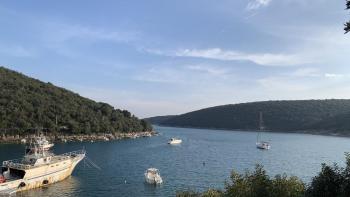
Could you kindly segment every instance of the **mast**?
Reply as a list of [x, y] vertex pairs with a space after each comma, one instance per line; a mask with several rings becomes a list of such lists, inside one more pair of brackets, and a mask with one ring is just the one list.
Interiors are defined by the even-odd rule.
[[259, 130], [257, 136], [257, 142], [259, 142], [260, 133], [263, 129], [264, 130], [263, 115], [261, 111], [259, 113]]
[[260, 111], [259, 116], [259, 129], [260, 131], [264, 130], [263, 114], [261, 111]]

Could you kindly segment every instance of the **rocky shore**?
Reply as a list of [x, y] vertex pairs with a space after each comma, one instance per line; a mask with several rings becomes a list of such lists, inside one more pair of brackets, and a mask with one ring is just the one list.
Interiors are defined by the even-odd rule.
[[[100, 141], [110, 141], [124, 139], [133, 139], [143, 137], [151, 137], [158, 134], [154, 131], [145, 131], [143, 132], [137, 132], [121, 133], [117, 132], [115, 133], [105, 133], [83, 134], [73, 134], [69, 135], [61, 133], [51, 134], [45, 134], [46, 138], [50, 141], [55, 142], [80, 142], [87, 141], [91, 142]], [[26, 142], [28, 138], [32, 137], [34, 135], [10, 135], [2, 134], [0, 137], [0, 143], [24, 143]]]

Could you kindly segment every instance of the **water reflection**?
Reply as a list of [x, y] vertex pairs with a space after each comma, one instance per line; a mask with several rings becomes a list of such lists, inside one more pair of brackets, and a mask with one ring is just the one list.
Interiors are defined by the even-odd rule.
[[60, 182], [43, 187], [30, 190], [16, 193], [15, 197], [16, 196], [20, 196], [19, 197], [23, 196], [27, 197], [48, 196], [67, 197], [71, 197], [76, 196], [78, 192], [79, 194], [80, 184], [80, 180], [76, 177], [71, 176], [66, 179]]

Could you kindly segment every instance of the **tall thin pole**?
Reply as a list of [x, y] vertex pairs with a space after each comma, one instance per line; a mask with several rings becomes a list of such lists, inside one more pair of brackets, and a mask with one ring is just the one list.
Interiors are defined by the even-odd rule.
[[264, 130], [263, 116], [262, 112], [260, 112], [259, 115], [259, 130]]
[[261, 111], [259, 113], [259, 129], [257, 137], [257, 142], [259, 142], [260, 132], [264, 129], [263, 122], [263, 115]]

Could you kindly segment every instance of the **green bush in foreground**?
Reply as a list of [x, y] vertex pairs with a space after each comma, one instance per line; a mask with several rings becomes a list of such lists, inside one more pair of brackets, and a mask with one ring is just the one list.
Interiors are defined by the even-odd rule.
[[252, 172], [246, 171], [244, 175], [242, 175], [234, 171], [232, 171], [230, 179], [231, 183], [226, 183], [225, 191], [223, 196], [234, 197], [258, 197], [262, 196], [267, 197], [298, 197], [303, 195], [305, 190], [304, 183], [296, 177], [292, 177], [288, 178], [285, 174], [284, 176], [278, 175], [272, 179], [266, 174], [266, 172], [260, 164], [255, 167], [255, 171]]
[[290, 177], [278, 175], [272, 179], [266, 174], [266, 172], [261, 165], [256, 165], [254, 172], [246, 171], [243, 175], [236, 172], [237, 171], [232, 171], [229, 182], [227, 182], [225, 187], [225, 191], [209, 190], [203, 193], [197, 193], [192, 191], [178, 192], [176, 196], [179, 197], [298, 197], [304, 195], [305, 187], [304, 183], [296, 177]]
[[289, 177], [286, 175], [277, 175], [272, 178], [266, 174], [266, 172], [261, 165], [256, 165], [255, 170], [251, 172], [247, 170], [243, 175], [233, 170], [231, 173], [230, 180], [226, 183], [224, 191], [215, 190], [211, 189], [202, 193], [195, 192], [191, 191], [177, 192], [176, 196], [179, 197], [350, 197], [350, 154], [346, 153], [346, 168], [339, 168], [337, 164], [331, 165], [322, 164], [321, 171], [312, 179], [311, 183], [307, 185], [301, 181], [298, 177]]
[[322, 168], [320, 173], [315, 177], [313, 179], [306, 192], [306, 196], [311, 197], [325, 196], [334, 197], [346, 197], [350, 196], [350, 154], [346, 153], [346, 168], [341, 168], [336, 165], [330, 166], [322, 164]]
[[199, 193], [192, 191], [177, 192], [176, 196], [179, 197], [219, 197], [223, 196], [223, 193], [221, 191], [212, 189], [209, 189], [209, 190], [202, 193]]

